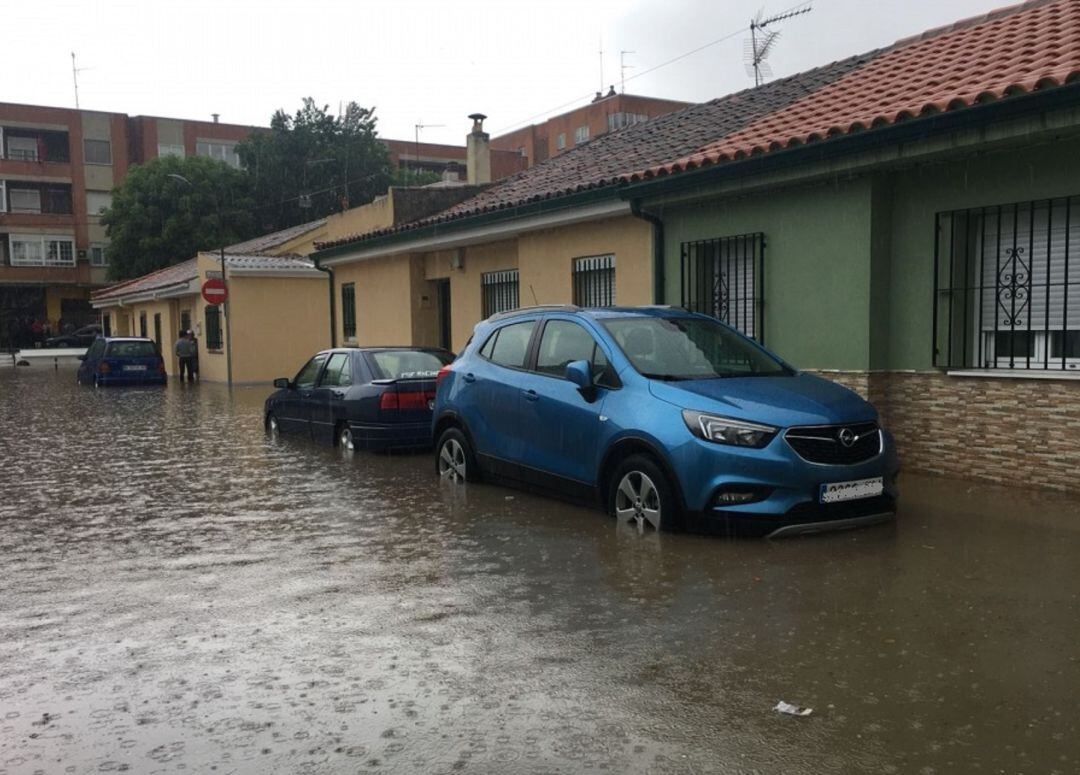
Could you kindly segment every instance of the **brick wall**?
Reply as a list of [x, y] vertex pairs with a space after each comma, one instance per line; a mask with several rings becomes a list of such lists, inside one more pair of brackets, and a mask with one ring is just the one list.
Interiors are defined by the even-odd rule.
[[889, 372], [821, 371], [817, 374], [835, 380], [873, 401], [896, 441], [904, 470], [1028, 487], [1040, 487], [1080, 493], [1080, 381], [975, 377], [951, 377], [939, 372]]

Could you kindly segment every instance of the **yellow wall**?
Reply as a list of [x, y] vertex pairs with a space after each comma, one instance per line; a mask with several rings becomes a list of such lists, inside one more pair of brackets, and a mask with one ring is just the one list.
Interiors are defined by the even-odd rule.
[[[335, 320], [338, 344], [356, 344], [364, 346], [405, 345], [412, 343], [414, 298], [412, 259], [408, 253], [401, 255], [359, 262], [334, 268], [335, 298]], [[341, 297], [342, 286], [350, 282], [355, 283], [356, 340], [344, 339]]]
[[525, 234], [513, 239], [455, 249], [418, 254], [402, 254], [336, 266], [335, 273], [338, 337], [341, 342], [340, 285], [349, 282], [356, 283], [358, 343], [362, 345], [406, 344], [438, 345], [437, 279], [449, 279], [451, 304], [451, 349], [461, 351], [482, 315], [481, 275], [488, 272], [519, 268], [519, 305], [572, 303], [572, 265], [575, 258], [614, 253], [616, 273], [616, 304], [629, 306], [653, 304], [652, 277], [652, 234], [650, 225], [639, 219], [627, 216]]
[[83, 299], [87, 300], [91, 297], [89, 290], [84, 288], [59, 286], [50, 286], [45, 288], [46, 318], [53, 327], [54, 331], [58, 331], [57, 327], [62, 315], [62, 309], [61, 300], [66, 299]]
[[312, 277], [230, 276], [229, 281], [229, 308], [232, 317], [230, 335], [233, 346], [233, 383], [269, 382], [278, 377], [292, 377], [311, 356], [330, 345], [327, 280], [325, 275]]
[[586, 223], [522, 235], [518, 241], [520, 300], [522, 305], [541, 304], [564, 304], [572, 302], [572, 265], [575, 258], [598, 255], [615, 254], [616, 304], [624, 306], [652, 304], [652, 233], [650, 224], [636, 218], [626, 216], [598, 222]]
[[319, 239], [329, 241], [357, 234], [363, 234], [392, 226], [394, 222], [393, 213], [393, 199], [391, 195], [382, 195], [366, 205], [328, 216], [325, 228], [325, 235]]

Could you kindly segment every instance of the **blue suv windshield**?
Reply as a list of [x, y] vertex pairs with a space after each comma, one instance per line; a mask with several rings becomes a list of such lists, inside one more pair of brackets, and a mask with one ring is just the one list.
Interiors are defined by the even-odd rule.
[[603, 324], [638, 372], [648, 378], [664, 380], [687, 380], [753, 376], [784, 376], [792, 373], [789, 369], [741, 335], [714, 321], [702, 318], [670, 318], [636, 316], [603, 320]]

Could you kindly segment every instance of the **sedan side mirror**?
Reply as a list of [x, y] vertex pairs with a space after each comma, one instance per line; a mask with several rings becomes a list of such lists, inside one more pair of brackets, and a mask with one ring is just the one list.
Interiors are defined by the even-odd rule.
[[276, 378], [273, 382], [273, 387], [281, 389], [290, 389], [291, 387], [290, 380], [287, 378]]
[[591, 402], [595, 399], [596, 393], [596, 388], [593, 380], [591, 367], [588, 361], [582, 360], [570, 362], [566, 368], [566, 379], [578, 386], [578, 390], [586, 401]]

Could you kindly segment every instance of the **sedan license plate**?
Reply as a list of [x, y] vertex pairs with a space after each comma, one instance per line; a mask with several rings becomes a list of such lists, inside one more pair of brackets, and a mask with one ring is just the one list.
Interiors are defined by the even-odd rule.
[[820, 485], [820, 503], [834, 503], [878, 496], [882, 494], [884, 490], [882, 476], [859, 480], [824, 484]]
[[146, 365], [127, 365], [123, 366], [123, 371], [146, 371], [147, 368]]

